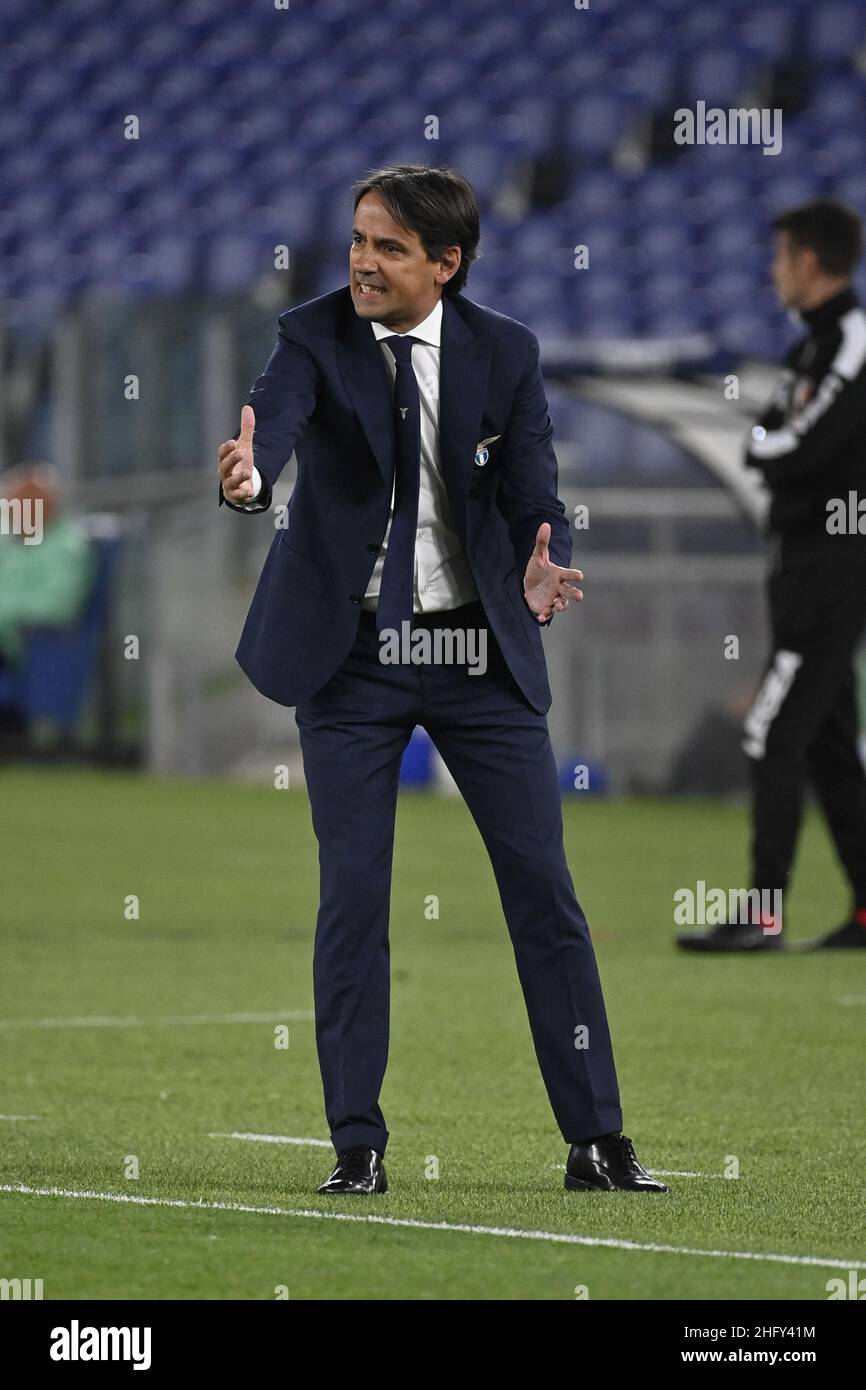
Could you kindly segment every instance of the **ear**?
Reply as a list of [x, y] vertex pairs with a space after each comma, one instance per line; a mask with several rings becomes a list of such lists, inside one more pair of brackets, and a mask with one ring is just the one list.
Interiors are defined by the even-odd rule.
[[456, 274], [460, 266], [462, 258], [462, 252], [459, 244], [446, 249], [439, 261], [439, 270], [436, 276], [437, 283], [443, 286]]

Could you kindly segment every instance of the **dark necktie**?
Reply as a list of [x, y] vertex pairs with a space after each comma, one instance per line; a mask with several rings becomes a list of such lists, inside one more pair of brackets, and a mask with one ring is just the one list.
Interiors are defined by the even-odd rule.
[[396, 362], [396, 375], [394, 395], [395, 447], [395, 486], [393, 511], [379, 593], [376, 625], [379, 632], [384, 628], [399, 628], [403, 620], [411, 621], [414, 607], [414, 562], [420, 483], [420, 402], [417, 382], [411, 360], [411, 348], [419, 340], [407, 335], [391, 335], [383, 340], [393, 352]]

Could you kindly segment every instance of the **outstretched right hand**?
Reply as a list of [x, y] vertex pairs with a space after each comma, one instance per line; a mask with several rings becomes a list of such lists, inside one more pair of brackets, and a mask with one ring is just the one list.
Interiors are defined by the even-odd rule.
[[219, 473], [224, 495], [228, 501], [241, 506], [252, 498], [253, 436], [255, 425], [255, 415], [251, 406], [245, 404], [241, 413], [241, 430], [238, 438], [225, 441], [218, 451]]

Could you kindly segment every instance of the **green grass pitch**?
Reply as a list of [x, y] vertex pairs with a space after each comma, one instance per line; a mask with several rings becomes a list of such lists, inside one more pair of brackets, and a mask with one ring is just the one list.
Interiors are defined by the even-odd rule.
[[[697, 881], [727, 888], [743, 882], [749, 826], [744, 809], [718, 804], [570, 798], [564, 806], [569, 865], [595, 941], [615, 1047], [627, 1133], [648, 1168], [694, 1174], [667, 1178], [671, 1195], [565, 1193], [562, 1167], [566, 1154], [544, 1092], [489, 860], [463, 803], [404, 793], [399, 805], [392, 908], [392, 1036], [382, 1103], [391, 1135], [386, 1161], [391, 1190], [385, 1197], [328, 1200], [313, 1193], [331, 1167], [332, 1149], [212, 1137], [236, 1132], [327, 1139], [312, 1020], [311, 956], [318, 883], [316, 848], [304, 791], [71, 771], [13, 769], [3, 774], [4, 836], [0, 1133], [3, 1185], [152, 1199], [150, 1203], [0, 1191], [0, 1277], [42, 1278], [45, 1299], [273, 1299], [286, 1289], [290, 1299], [574, 1299], [580, 1287], [593, 1299], [827, 1299], [826, 1281], [865, 1259], [863, 1030], [866, 1010], [866, 955], [851, 952], [724, 960], [682, 956], [673, 949], [673, 891]], [[844, 919], [847, 895], [822, 823], [809, 816], [789, 904], [793, 938], [811, 937]], [[68, 1023], [93, 1018], [141, 1020], [125, 1026]], [[123, 916], [130, 893], [141, 901], [138, 921]], [[278, 1020], [288, 1025], [289, 1047], [274, 1047]], [[326, 1219], [336, 1212], [407, 1223]], [[425, 919], [425, 899], [439, 897], [439, 920]], [[792, 1261], [734, 1258], [737, 1254], [795, 1256]], [[739, 1161], [739, 1178], [722, 1177], [730, 1155]]]

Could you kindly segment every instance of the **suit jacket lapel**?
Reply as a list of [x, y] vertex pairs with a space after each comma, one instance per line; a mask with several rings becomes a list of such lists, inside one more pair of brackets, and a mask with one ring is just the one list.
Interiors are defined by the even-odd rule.
[[440, 462], [454, 518], [462, 532], [469, 480], [473, 472], [476, 446], [481, 436], [481, 425], [486, 398], [490, 359], [490, 345], [487, 339], [476, 334], [463, 317], [454, 301], [445, 296], [443, 300], [442, 334], [441, 338], [439, 423], [440, 429]]
[[[490, 343], [471, 329], [452, 300], [444, 297], [440, 357], [440, 401], [439, 406], [440, 462], [455, 521], [462, 527], [468, 483], [474, 467], [475, 446], [479, 440], [489, 372]], [[392, 387], [382, 354], [369, 323], [355, 313], [348, 288], [343, 326], [337, 342], [338, 366], [347, 392], [358, 415], [387, 489], [392, 487], [394, 464], [394, 429]]]
[[343, 325], [337, 343], [338, 366], [346, 391], [359, 418], [384, 481], [390, 492], [394, 471], [394, 421], [393, 390], [380, 347], [374, 336], [370, 323], [362, 319], [354, 310], [348, 287]]

